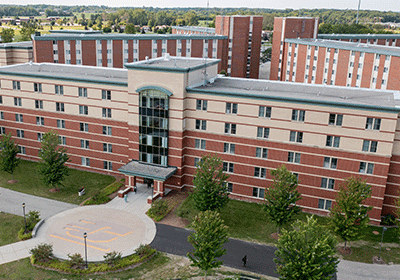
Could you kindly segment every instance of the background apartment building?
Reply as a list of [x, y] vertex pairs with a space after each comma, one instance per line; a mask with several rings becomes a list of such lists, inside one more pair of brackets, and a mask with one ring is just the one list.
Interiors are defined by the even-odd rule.
[[32, 42], [28, 41], [30, 42], [24, 42], [8, 43], [0, 44], [0, 66], [1, 66], [24, 63], [31, 61], [33, 61], [33, 51]]
[[217, 76], [219, 60], [176, 57], [167, 56], [126, 64], [127, 69], [104, 68], [59, 64], [29, 64], [0, 67], [1, 90], [0, 119], [0, 132], [13, 134], [21, 150], [21, 157], [37, 161], [42, 134], [51, 129], [57, 130], [61, 141], [71, 156], [71, 167], [112, 174], [125, 174], [127, 187], [146, 180], [153, 180], [156, 194], [163, 195], [167, 189], [191, 187], [197, 164], [204, 154], [216, 154], [222, 158], [224, 171], [229, 174], [228, 185], [230, 196], [237, 199], [262, 202], [265, 190], [273, 181], [269, 171], [283, 164], [298, 176], [301, 199], [298, 203], [305, 211], [321, 214], [328, 214], [339, 186], [344, 179], [354, 176], [367, 180], [372, 188], [372, 197], [365, 202], [374, 207], [370, 214], [373, 223], [379, 223], [381, 216], [393, 211], [399, 183], [400, 145], [395, 132], [398, 125], [400, 99], [399, 92], [374, 89], [364, 89], [244, 79]]

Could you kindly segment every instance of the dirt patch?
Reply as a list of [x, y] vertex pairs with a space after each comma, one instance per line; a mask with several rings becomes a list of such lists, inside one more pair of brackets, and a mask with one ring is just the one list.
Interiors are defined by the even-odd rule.
[[271, 239], [278, 240], [279, 239], [279, 235], [276, 231], [274, 234], [273, 232], [270, 236]]
[[57, 193], [61, 190], [58, 188], [53, 188], [49, 190], [49, 192], [53, 193]]
[[179, 217], [175, 214], [175, 211], [180, 204], [190, 195], [190, 191], [185, 191], [173, 190], [165, 197], [163, 197], [163, 200], [167, 201], [169, 205], [173, 205], [175, 204], [174, 208], [170, 211], [170, 213], [165, 216], [159, 223], [177, 227], [184, 228], [189, 224], [189, 220]]
[[17, 180], [8, 180], [7, 183], [12, 184], [16, 183], [19, 181]]
[[350, 255], [352, 251], [351, 252], [351, 248], [347, 247], [346, 246], [346, 250], [344, 247], [340, 247], [339, 246], [338, 251], [341, 255]]

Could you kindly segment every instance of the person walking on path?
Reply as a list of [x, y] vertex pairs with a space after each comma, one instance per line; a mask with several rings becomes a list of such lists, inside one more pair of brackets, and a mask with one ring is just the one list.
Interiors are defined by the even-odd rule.
[[127, 194], [125, 194], [124, 197], [126, 204], [128, 202], [127, 199]]
[[244, 268], [246, 265], [247, 259], [247, 255], [246, 255], [242, 258], [243, 266]]

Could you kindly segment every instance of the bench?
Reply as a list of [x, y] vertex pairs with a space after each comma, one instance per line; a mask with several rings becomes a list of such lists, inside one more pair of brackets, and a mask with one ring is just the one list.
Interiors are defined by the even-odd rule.
[[85, 194], [85, 189], [82, 187], [78, 192], [78, 196], [81, 196]]
[[118, 197], [123, 198], [125, 194], [126, 194], [132, 190], [132, 188], [130, 187], [128, 187], [123, 190], [118, 191]]

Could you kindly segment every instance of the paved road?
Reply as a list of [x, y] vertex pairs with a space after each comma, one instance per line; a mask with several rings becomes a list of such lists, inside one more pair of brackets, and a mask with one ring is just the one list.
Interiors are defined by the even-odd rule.
[[26, 213], [32, 210], [36, 210], [40, 211], [40, 215], [42, 219], [47, 219], [52, 216], [56, 214], [72, 208], [78, 207], [78, 205], [62, 202], [50, 199], [44, 198], [22, 193], [4, 188], [0, 188], [0, 211], [10, 213], [16, 215], [23, 216], [22, 207], [22, 203], [26, 203]]
[[[276, 248], [271, 246], [261, 245], [234, 239], [230, 239], [224, 246], [227, 250], [227, 253], [221, 258], [226, 266], [249, 271], [274, 277], [280, 276], [275, 271], [275, 264], [273, 260]], [[188, 235], [191, 234], [189, 230], [162, 224], [156, 224], [157, 231], [155, 239], [153, 241], [150, 245], [160, 251], [177, 255], [186, 256], [187, 252], [192, 251], [193, 247], [187, 240]], [[248, 259], [246, 267], [242, 267], [242, 258], [246, 254]]]

